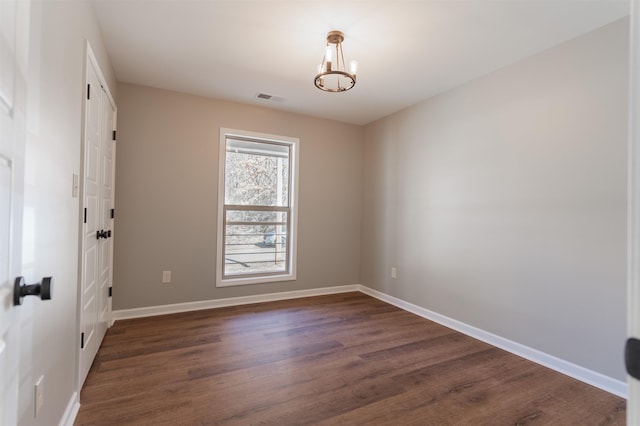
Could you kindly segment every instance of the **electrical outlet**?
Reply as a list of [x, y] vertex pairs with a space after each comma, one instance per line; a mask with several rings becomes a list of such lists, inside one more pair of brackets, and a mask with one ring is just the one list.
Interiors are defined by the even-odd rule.
[[162, 274], [162, 283], [170, 283], [171, 281], [171, 271], [163, 271]]
[[397, 278], [397, 271], [396, 267], [391, 267], [391, 278]]
[[37, 418], [44, 404], [44, 385], [43, 381], [45, 376], [41, 375], [37, 381], [34, 386], [34, 417]]

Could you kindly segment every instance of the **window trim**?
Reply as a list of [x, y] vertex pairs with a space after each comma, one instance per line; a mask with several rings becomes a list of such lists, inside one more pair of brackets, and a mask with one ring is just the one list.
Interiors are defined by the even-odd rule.
[[[253, 132], [227, 128], [220, 128], [220, 133], [218, 145], [218, 201], [217, 234], [216, 267], [216, 287], [225, 287], [264, 283], [297, 280], [297, 262], [298, 208], [299, 138]], [[285, 144], [290, 147], [290, 180], [289, 185], [290, 233], [287, 243], [287, 247], [289, 260], [288, 273], [244, 275], [240, 277], [223, 277], [223, 271], [224, 251], [225, 197], [225, 177], [226, 141], [228, 137], [252, 140], [259, 142]]]

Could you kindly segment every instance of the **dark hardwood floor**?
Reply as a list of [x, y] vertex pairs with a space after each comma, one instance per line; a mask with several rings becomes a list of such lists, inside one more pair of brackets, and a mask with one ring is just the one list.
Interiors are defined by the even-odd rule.
[[109, 329], [81, 393], [81, 407], [75, 425], [352, 425], [625, 425], [625, 400], [360, 293], [341, 294], [121, 321]]

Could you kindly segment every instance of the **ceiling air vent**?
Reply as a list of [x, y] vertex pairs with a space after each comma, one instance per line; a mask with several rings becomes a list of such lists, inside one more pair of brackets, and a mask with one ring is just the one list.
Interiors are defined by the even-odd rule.
[[256, 98], [259, 99], [271, 102], [283, 102], [284, 98], [265, 93], [260, 92], [255, 95]]

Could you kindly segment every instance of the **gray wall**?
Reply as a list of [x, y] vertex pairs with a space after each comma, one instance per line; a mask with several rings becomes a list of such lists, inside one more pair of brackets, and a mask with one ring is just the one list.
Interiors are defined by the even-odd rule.
[[[364, 131], [362, 127], [273, 110], [127, 84], [119, 84], [114, 273], [113, 310], [124, 309], [359, 283], [360, 265], [360, 231], [363, 145]], [[300, 138], [300, 185], [298, 259], [297, 281], [219, 288], [215, 287], [218, 158], [219, 130], [223, 127]], [[161, 284], [162, 270], [172, 270], [172, 284]]]
[[[27, 137], [25, 163], [23, 274], [28, 283], [39, 282], [43, 276], [54, 276], [53, 300], [41, 301], [36, 298], [26, 298], [23, 305], [19, 307], [21, 327], [20, 393], [19, 410], [20, 426], [58, 424], [77, 389], [76, 364], [79, 342], [79, 336], [77, 323], [79, 198], [72, 198], [72, 174], [80, 174], [83, 89], [84, 79], [85, 41], [89, 40], [112, 91], [116, 91], [116, 83], [91, 5], [86, 2], [50, 1], [35, 1], [31, 3], [30, 52], [28, 77], [27, 122]], [[38, 419], [34, 418], [33, 396], [35, 381], [43, 374], [44, 404]]]
[[[361, 283], [447, 316], [618, 379], [625, 380], [622, 358], [626, 319], [626, 189], [628, 26], [626, 18], [366, 126], [365, 143]], [[398, 279], [390, 279], [390, 267], [397, 266]]]

